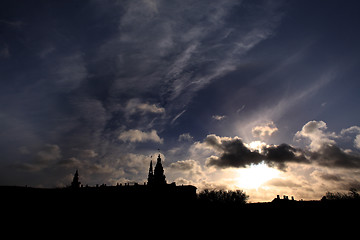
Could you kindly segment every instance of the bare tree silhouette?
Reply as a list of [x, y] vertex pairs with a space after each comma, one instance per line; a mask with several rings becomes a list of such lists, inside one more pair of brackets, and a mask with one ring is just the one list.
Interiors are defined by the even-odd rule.
[[198, 194], [198, 200], [204, 203], [225, 204], [245, 204], [247, 201], [249, 197], [243, 190], [236, 190], [234, 191], [230, 190], [224, 191], [226, 190], [213, 190], [205, 189]]
[[322, 197], [322, 201], [328, 200], [333, 201], [347, 201], [351, 200], [352, 201], [360, 201], [360, 196], [356, 188], [350, 188], [348, 193], [332, 192], [327, 192], [323, 198]]

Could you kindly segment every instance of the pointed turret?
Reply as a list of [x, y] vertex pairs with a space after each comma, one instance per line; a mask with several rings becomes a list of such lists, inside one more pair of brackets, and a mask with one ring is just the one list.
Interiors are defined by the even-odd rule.
[[166, 182], [165, 178], [166, 178], [164, 174], [163, 166], [162, 166], [160, 154], [158, 156], [156, 165], [154, 171], [154, 184], [157, 185], [161, 185], [166, 184]]
[[151, 159], [150, 164], [148, 176], [148, 185], [152, 185], [153, 183], [154, 176], [153, 172], [152, 161]]
[[71, 184], [71, 187], [74, 188], [80, 188], [81, 182], [79, 182], [79, 176], [78, 171], [77, 169], [74, 175], [73, 180]]

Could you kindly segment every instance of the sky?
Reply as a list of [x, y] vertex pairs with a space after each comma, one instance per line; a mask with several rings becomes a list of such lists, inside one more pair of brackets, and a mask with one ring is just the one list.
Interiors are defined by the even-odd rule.
[[270, 201], [277, 195], [289, 195], [298, 200], [320, 199], [327, 191], [347, 191], [351, 188], [360, 189], [360, 115], [359, 111], [360, 67], [360, 5], [358, 1], [315, 0], [309, 1], [226, 0], [220, 1], [166, 0], [12, 1], [0, 2], [0, 184], [39, 187], [58, 187], [70, 185], [75, 169], [79, 170], [80, 181], [85, 185], [146, 182], [149, 165], [161, 153], [167, 183], [191, 184], [201, 189], [243, 189], [250, 197], [249, 201]]

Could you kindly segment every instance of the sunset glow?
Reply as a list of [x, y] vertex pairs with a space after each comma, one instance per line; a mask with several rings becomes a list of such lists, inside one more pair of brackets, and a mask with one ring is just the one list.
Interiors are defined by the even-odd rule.
[[266, 182], [270, 180], [279, 176], [280, 173], [281, 172], [273, 168], [268, 167], [265, 163], [261, 163], [257, 165], [251, 165], [247, 168], [243, 169], [239, 169], [237, 170], [238, 174], [239, 177], [236, 179], [237, 183], [236, 185], [240, 188], [249, 189], [255, 189], [259, 187]]
[[248, 189], [250, 201], [272, 200], [278, 194], [292, 194], [297, 199], [318, 199], [327, 192], [345, 192], [352, 188], [360, 188], [360, 93], [360, 30], [360, 1], [322, 0], [255, 0], [223, 0], [219, 1], [189, 0], [53, 1], [6, 0], [0, 2], [0, 185], [9, 186], [56, 187], [68, 186], [75, 171], [79, 171], [81, 184], [114, 186], [131, 182], [145, 185], [149, 165], [160, 153], [167, 184], [191, 185], [199, 189]]

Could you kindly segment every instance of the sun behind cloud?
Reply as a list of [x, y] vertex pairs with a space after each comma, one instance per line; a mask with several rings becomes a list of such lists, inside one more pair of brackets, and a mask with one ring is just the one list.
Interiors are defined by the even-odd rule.
[[268, 167], [263, 161], [262, 163], [258, 164], [257, 165], [253, 164], [246, 168], [237, 169], [238, 176], [236, 179], [236, 183], [235, 185], [240, 188], [249, 189], [255, 189], [259, 187], [266, 182], [274, 178], [280, 177], [279, 176], [281, 172], [277, 169]]

